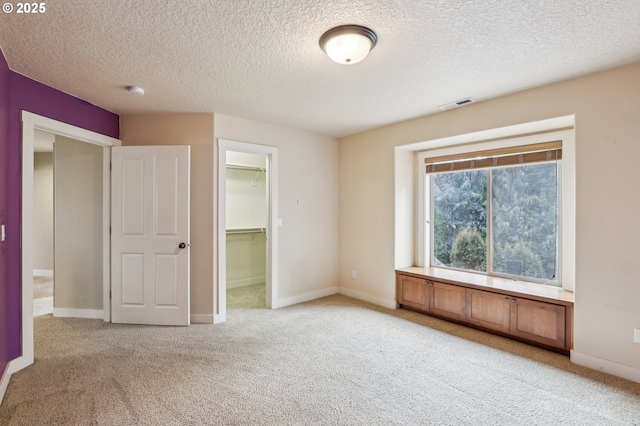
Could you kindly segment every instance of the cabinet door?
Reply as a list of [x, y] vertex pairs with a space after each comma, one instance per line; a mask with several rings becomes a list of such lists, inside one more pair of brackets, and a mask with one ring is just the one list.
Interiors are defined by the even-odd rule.
[[510, 297], [504, 295], [483, 291], [471, 289], [467, 289], [466, 296], [467, 305], [466, 306], [466, 320], [471, 324], [485, 328], [505, 333], [510, 333]]
[[511, 334], [528, 340], [555, 347], [565, 348], [565, 307], [560, 305], [535, 301], [527, 299], [512, 297], [510, 302], [511, 308], [511, 313], [510, 330]]
[[398, 302], [403, 305], [424, 311], [429, 311], [430, 299], [430, 288], [428, 280], [405, 275], [398, 275]]
[[463, 321], [465, 314], [465, 288], [457, 286], [435, 282], [433, 284], [433, 314], [458, 321]]

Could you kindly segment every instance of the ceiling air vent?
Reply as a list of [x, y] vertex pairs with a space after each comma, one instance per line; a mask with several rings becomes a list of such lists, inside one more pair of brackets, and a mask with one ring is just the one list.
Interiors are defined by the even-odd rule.
[[438, 106], [439, 109], [443, 110], [447, 110], [459, 107], [468, 104], [475, 102], [476, 102], [476, 100], [472, 98], [466, 98], [457, 101], [442, 105]]

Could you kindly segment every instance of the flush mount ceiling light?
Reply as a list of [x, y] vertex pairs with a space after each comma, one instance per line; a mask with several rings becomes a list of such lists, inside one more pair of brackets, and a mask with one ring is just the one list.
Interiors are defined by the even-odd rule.
[[354, 64], [362, 61], [375, 46], [377, 42], [377, 35], [371, 29], [357, 25], [345, 25], [330, 29], [322, 35], [319, 41], [320, 46], [334, 62], [341, 64], [348, 65]]

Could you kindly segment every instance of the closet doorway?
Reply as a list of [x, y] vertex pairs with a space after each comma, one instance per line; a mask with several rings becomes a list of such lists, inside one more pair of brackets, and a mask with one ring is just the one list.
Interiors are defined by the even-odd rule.
[[266, 309], [266, 232], [268, 216], [267, 205], [266, 167], [267, 159], [266, 155], [227, 151], [226, 166], [226, 259], [227, 309], [241, 308], [246, 309]]
[[214, 323], [225, 322], [227, 309], [244, 308], [277, 308], [277, 250], [279, 221], [277, 217], [277, 180], [278, 148], [219, 139], [218, 144], [218, 251], [217, 264], [218, 288], [214, 295]]

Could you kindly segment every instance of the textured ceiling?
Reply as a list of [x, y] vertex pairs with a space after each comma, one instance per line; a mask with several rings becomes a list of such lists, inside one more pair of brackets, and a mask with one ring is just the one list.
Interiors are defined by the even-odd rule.
[[[478, 101], [638, 61], [640, 61], [640, 0], [356, 0], [352, 1], [284, 0], [183, 0], [169, 1], [147, 0], [47, 0], [45, 13], [25, 15], [0, 13], [0, 45], [12, 70], [120, 114], [139, 112], [215, 112], [338, 136], [342, 136], [439, 111], [436, 106], [471, 96]], [[318, 38], [330, 27], [353, 23], [368, 26], [378, 34], [379, 42], [366, 60], [350, 67], [332, 63], [318, 45]], [[138, 84], [147, 90], [143, 98], [130, 96], [124, 87]]]

